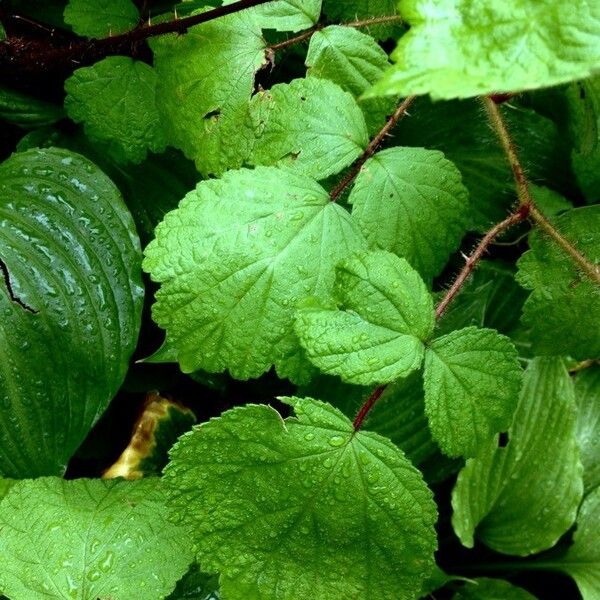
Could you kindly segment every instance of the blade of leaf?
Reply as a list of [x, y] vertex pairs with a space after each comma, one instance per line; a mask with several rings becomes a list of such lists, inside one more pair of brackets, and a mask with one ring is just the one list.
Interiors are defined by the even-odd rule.
[[95, 38], [100, 38], [124, 32], [134, 28], [139, 22], [139, 12], [135, 5], [129, 0], [69, 0], [64, 10], [64, 19], [66, 23], [72, 26], [74, 32], [80, 35]]

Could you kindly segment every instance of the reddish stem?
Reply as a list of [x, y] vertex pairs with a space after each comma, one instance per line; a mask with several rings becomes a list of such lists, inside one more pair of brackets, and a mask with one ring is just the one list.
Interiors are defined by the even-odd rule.
[[353, 422], [354, 431], [358, 431], [361, 427], [364, 420], [374, 405], [381, 396], [386, 389], [387, 385], [381, 385], [374, 390], [362, 406], [356, 416]]

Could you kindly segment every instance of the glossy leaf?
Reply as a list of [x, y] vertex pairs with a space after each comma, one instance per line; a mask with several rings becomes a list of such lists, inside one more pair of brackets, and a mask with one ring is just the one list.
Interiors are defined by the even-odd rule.
[[413, 598], [433, 568], [435, 504], [419, 473], [392, 443], [375, 433], [354, 432], [351, 422], [331, 406], [313, 399], [287, 399], [298, 415], [284, 420], [270, 407], [252, 405], [231, 410], [183, 437], [172, 452], [172, 461], [164, 473], [175, 513], [191, 532], [203, 568], [219, 572], [223, 595], [233, 600], [276, 597], [282, 600], [360, 598], [367, 600], [399, 600]]
[[13, 293], [23, 304], [12, 301], [4, 288], [0, 294], [3, 318], [0, 328], [2, 358], [0, 372], [0, 470], [6, 475], [17, 477], [62, 474], [67, 462], [112, 398], [123, 380], [137, 339], [143, 293], [140, 277], [140, 248], [133, 222], [116, 187], [95, 165], [79, 155], [65, 150], [47, 149], [18, 153], [0, 165], [0, 236], [2, 240], [0, 257], [6, 265]]
[[62, 107], [9, 88], [4, 86], [0, 86], [0, 119], [4, 120], [24, 128], [32, 128], [50, 124], [56, 122], [64, 117], [64, 112]]
[[573, 385], [561, 360], [554, 358], [538, 358], [531, 362], [525, 374], [523, 387], [513, 423], [508, 432], [508, 444], [504, 447], [498, 447], [497, 439], [481, 445], [475, 458], [469, 459], [458, 477], [452, 496], [453, 516], [452, 521], [455, 532], [465, 546], [472, 548], [475, 534], [485, 544], [499, 552], [523, 556], [552, 547], [574, 522], [583, 491], [582, 471], [576, 439], [576, 411]]
[[305, 378], [306, 360], [294, 359], [300, 348], [293, 330], [293, 318], [297, 302], [305, 296], [316, 296], [327, 302], [332, 296], [335, 265], [343, 258], [365, 246], [364, 239], [346, 211], [330, 201], [326, 191], [313, 180], [297, 173], [271, 167], [227, 172], [222, 179], [202, 182], [186, 197], [177, 210], [168, 214], [156, 231], [156, 239], [147, 247], [144, 267], [161, 286], [153, 312], [155, 321], [167, 331], [168, 344], [177, 349], [177, 357], [184, 373], [202, 369], [213, 373], [228, 369], [234, 377], [242, 379], [259, 376], [275, 363], [281, 376], [289, 376], [297, 380]]
[[577, 406], [577, 439], [580, 451], [581, 459], [584, 469], [583, 479], [586, 493], [600, 485], [600, 366], [597, 365], [584, 370], [575, 377], [575, 390]]
[[181, 528], [167, 521], [164, 494], [159, 479], [151, 478], [136, 482], [88, 480], [82, 479], [67, 481], [56, 478], [42, 478], [15, 483], [0, 505], [0, 522], [2, 530], [0, 587], [9, 597], [41, 600], [48, 597], [81, 600], [95, 600], [100, 597], [124, 600], [142, 597], [146, 600], [160, 600], [174, 588], [176, 582], [185, 572], [192, 557], [190, 544]]
[[406, 261], [390, 253], [379, 251], [356, 255], [337, 266], [336, 288], [335, 293], [341, 310], [316, 303], [300, 308], [296, 322], [296, 332], [310, 360], [325, 373], [339, 376], [346, 382], [361, 385], [387, 383], [406, 376], [421, 366], [424, 350], [423, 341], [432, 334], [434, 323], [432, 298], [422, 280]]

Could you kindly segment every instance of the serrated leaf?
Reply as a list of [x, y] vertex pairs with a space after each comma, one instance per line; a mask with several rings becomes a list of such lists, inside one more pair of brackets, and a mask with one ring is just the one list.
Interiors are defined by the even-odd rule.
[[495, 0], [481, 0], [475, 4], [470, 0], [444, 0], [433, 5], [429, 0], [400, 0], [399, 11], [412, 27], [401, 39], [392, 55], [396, 64], [373, 89], [372, 94], [398, 94], [404, 96], [429, 93], [435, 99], [462, 98], [492, 93], [509, 92], [553, 86], [589, 76], [600, 66], [600, 6], [593, 0], [576, 0], [568, 5], [550, 0], [510, 0], [500, 3]]
[[294, 80], [289, 84], [278, 84], [266, 91], [260, 92], [253, 97], [250, 108], [253, 123], [258, 136], [249, 161], [258, 165], [278, 165], [292, 167], [300, 172], [320, 180], [339, 172], [354, 161], [365, 149], [369, 140], [365, 122], [361, 110], [352, 96], [330, 81], [314, 78]]
[[[398, 4], [397, 0], [345, 0], [341, 2], [338, 0], [323, 0], [323, 5], [325, 13], [330, 20], [351, 22], [357, 19], [368, 19], [376, 17], [398, 16]], [[374, 36], [378, 39], [384, 40], [389, 37], [396, 34], [400, 31], [400, 19], [396, 22], [392, 22], [388, 24], [382, 24], [370, 26], [366, 30], [369, 34]]]
[[[519, 259], [517, 279], [521, 285], [532, 291], [525, 304], [522, 318], [524, 325], [530, 328], [529, 336], [536, 352], [545, 355], [570, 355], [577, 359], [600, 358], [600, 288], [584, 274], [580, 272], [571, 258], [552, 240], [540, 230], [534, 230], [529, 239], [531, 249]], [[555, 228], [582, 254], [592, 263], [600, 262], [600, 206], [590, 206], [571, 210], [561, 214], [552, 221]]]
[[458, 169], [438, 151], [419, 148], [406, 148], [394, 147], [378, 153], [366, 162], [356, 180], [348, 200], [353, 206], [352, 213], [371, 245], [393, 252], [407, 259], [426, 281], [430, 281], [442, 268], [450, 255], [458, 246], [467, 229], [469, 221], [469, 199]]
[[572, 546], [568, 549], [564, 557], [558, 561], [557, 567], [574, 578], [584, 600], [597, 600], [599, 596], [600, 584], [600, 541], [599, 537], [600, 525], [600, 487], [596, 487], [585, 499], [580, 507]]
[[514, 585], [505, 580], [481, 577], [465, 583], [456, 594], [453, 595], [452, 600], [535, 600], [537, 598], [524, 589]]
[[355, 97], [364, 114], [369, 133], [374, 134], [380, 129], [389, 115], [394, 112], [395, 98], [380, 98], [362, 99], [361, 96], [378, 80], [389, 65], [388, 56], [371, 36], [347, 26], [330, 26], [312, 34], [305, 62], [308, 69], [307, 76], [330, 80]]
[[202, 369], [211, 373], [228, 369], [234, 377], [242, 379], [259, 376], [274, 363], [282, 375], [302, 379], [302, 369], [287, 362], [301, 349], [293, 331], [293, 318], [297, 301], [306, 296], [316, 296], [327, 302], [332, 296], [334, 267], [342, 258], [365, 247], [364, 239], [346, 211], [330, 201], [324, 189], [313, 180], [297, 173], [271, 167], [252, 170], [229, 171], [222, 179], [201, 182], [181, 203], [179, 209], [168, 214], [156, 230], [156, 239], [147, 247], [144, 268], [162, 285], [153, 308], [153, 317], [160, 326], [166, 329], [169, 345], [176, 348], [181, 368], [186, 372]]
[[580, 455], [584, 470], [583, 474], [584, 488], [586, 493], [600, 485], [600, 366], [597, 365], [586, 369], [577, 375], [575, 379], [575, 391], [577, 406], [577, 439], [580, 451]]
[[86, 480], [65, 481], [57, 478], [42, 478], [17, 482], [0, 504], [0, 522], [2, 530], [0, 586], [9, 597], [36, 600], [50, 597], [78, 600], [93, 600], [110, 597], [114, 600], [128, 600], [142, 597], [146, 600], [159, 600], [169, 593], [186, 570], [192, 558], [190, 545], [181, 528], [167, 521], [163, 489], [159, 479], [145, 479], [137, 482]]
[[142, 62], [123, 56], [110, 56], [89, 67], [77, 69], [65, 83], [66, 98], [65, 107], [70, 118], [79, 123], [83, 123], [86, 135], [93, 141], [101, 142], [108, 150], [112, 157], [121, 162], [131, 161], [137, 163], [144, 159], [148, 151], [159, 152], [165, 149], [166, 141], [155, 101], [157, 80], [157, 76], [153, 68]]
[[71, 25], [74, 32], [82, 36], [98, 38], [125, 32], [134, 28], [138, 23], [140, 17], [137, 7], [129, 0], [70, 0], [64, 10], [64, 22]]
[[572, 382], [561, 360], [553, 358], [535, 358], [525, 372], [523, 387], [505, 447], [499, 447], [496, 439], [479, 448], [477, 456], [469, 460], [459, 475], [452, 496], [453, 516], [452, 521], [455, 532], [465, 546], [472, 547], [474, 534], [484, 543], [498, 552], [522, 556], [538, 552], [553, 546], [559, 538], [574, 522], [583, 491], [581, 466], [575, 435], [576, 421], [575, 400]]
[[357, 255], [342, 262], [336, 269], [336, 297], [341, 309], [314, 304], [299, 309], [295, 329], [309, 360], [325, 373], [339, 376], [346, 382], [361, 385], [388, 383], [409, 374], [420, 367], [424, 351], [423, 341], [431, 335], [434, 326], [433, 301], [421, 278], [406, 261], [388, 252], [376, 251]]
[[392, 443], [375, 433], [355, 432], [350, 421], [331, 406], [313, 399], [288, 398], [298, 416], [284, 420], [270, 407], [252, 405], [232, 410], [183, 437], [172, 452], [172, 461], [164, 473], [175, 513], [185, 522], [197, 546], [198, 557], [205, 569], [221, 572], [222, 593], [231, 600], [276, 597], [283, 600], [358, 598], [366, 600], [400, 600], [413, 597], [433, 568], [435, 504], [419, 473]]
[[[257, 20], [261, 27], [267, 29], [272, 29], [278, 31], [286, 31], [295, 32], [312, 27], [319, 21], [321, 10], [322, 0], [278, 0], [260, 6], [254, 7], [248, 10]], [[223, 4], [231, 4], [238, 0], [228, 0]]]
[[62, 107], [9, 88], [5, 86], [0, 86], [0, 119], [4, 120], [24, 128], [31, 128], [43, 126], [56, 122], [64, 117], [64, 112]]
[[448, 456], [473, 456], [495, 433], [506, 430], [511, 422], [517, 402], [521, 381], [521, 373], [516, 350], [509, 339], [493, 330], [468, 327], [435, 339], [426, 349], [424, 379], [425, 401], [426, 412], [433, 437]]
[[32, 313], [10, 299], [5, 288], [0, 293], [0, 305], [3, 316], [0, 333], [4, 355], [0, 374], [0, 468], [3, 474], [18, 478], [63, 473], [67, 462], [114, 395], [124, 378], [138, 335], [143, 294], [140, 273], [140, 247], [133, 222], [116, 187], [94, 164], [78, 154], [57, 148], [17, 153], [0, 165], [0, 236], [2, 240], [0, 256], [7, 267], [13, 292], [24, 304], [37, 312]]
[[191, 27], [185, 35], [171, 34], [154, 38], [151, 42], [154, 58], [154, 67], [158, 76], [157, 95], [157, 106], [165, 125], [165, 130], [169, 143], [182, 150], [188, 158], [194, 160], [199, 171], [204, 175], [219, 174], [230, 168], [240, 167], [249, 154], [256, 135], [248, 116], [248, 103], [253, 92], [255, 72], [266, 63], [266, 45], [256, 18], [245, 10], [210, 22]]

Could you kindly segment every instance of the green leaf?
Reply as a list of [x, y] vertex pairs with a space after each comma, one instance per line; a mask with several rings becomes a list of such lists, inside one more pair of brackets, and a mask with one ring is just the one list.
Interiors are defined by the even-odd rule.
[[307, 76], [330, 80], [355, 97], [363, 112], [369, 133], [374, 134], [382, 127], [387, 117], [394, 112], [395, 98], [378, 98], [364, 99], [360, 97], [380, 78], [389, 64], [387, 55], [371, 36], [349, 27], [337, 26], [330, 26], [312, 34], [305, 63], [308, 68]]
[[0, 165], [0, 257], [6, 265], [14, 295], [37, 313], [31, 312], [9, 298], [4, 288], [0, 294], [2, 366], [0, 372], [0, 472], [18, 478], [48, 474], [62, 474], [67, 462], [122, 383], [138, 334], [143, 293], [140, 275], [140, 248], [133, 222], [116, 187], [95, 165], [79, 155], [65, 150], [47, 149], [17, 153]]
[[452, 598], [452, 600], [535, 600], [537, 598], [522, 588], [514, 585], [504, 580], [481, 577], [466, 583]]
[[[398, 4], [397, 0], [345, 0], [342, 2], [338, 0], [323, 0], [323, 4], [324, 10], [328, 18], [334, 21], [351, 22], [357, 19], [370, 19], [376, 17], [398, 16]], [[370, 26], [366, 31], [378, 39], [385, 39], [400, 32], [400, 20], [386, 24]]]
[[582, 469], [575, 437], [576, 419], [575, 399], [572, 382], [561, 360], [552, 358], [537, 358], [531, 362], [526, 372], [519, 402], [505, 447], [499, 447], [496, 439], [481, 447], [476, 457], [468, 460], [466, 466], [459, 474], [452, 496], [453, 516], [452, 521], [455, 532], [465, 546], [472, 547], [474, 534], [484, 543], [495, 550], [503, 553], [524, 556], [552, 547], [563, 533], [573, 524], [582, 495]]
[[129, 0], [70, 0], [64, 10], [64, 19], [66, 23], [72, 26], [73, 31], [79, 35], [96, 38], [100, 38], [125, 32], [134, 28], [138, 23], [140, 17], [136, 6]]
[[558, 3], [553, 0], [505, 0], [481, 0], [475, 4], [470, 0], [444, 0], [433, 5], [429, 0], [400, 0], [399, 11], [411, 26], [410, 31], [401, 38], [392, 56], [396, 63], [373, 89], [372, 94], [398, 94], [404, 96], [429, 93], [434, 99], [462, 98], [492, 93], [517, 91], [551, 86], [590, 76], [600, 65], [600, 6], [593, 0], [575, 0], [570, 4]]
[[[577, 359], [600, 358], [600, 338], [598, 325], [600, 321], [600, 288], [578, 269], [572, 259], [552, 240], [540, 230], [534, 230], [529, 239], [531, 249], [519, 259], [517, 281], [532, 292], [525, 304], [522, 318], [524, 325], [530, 328], [530, 336], [535, 352], [545, 355], [570, 355]], [[592, 263], [600, 262], [600, 206], [590, 206], [571, 210], [560, 215], [552, 221], [555, 228], [582, 254]]]
[[46, 101], [28, 95], [4, 86], [0, 86], [0, 119], [24, 128], [32, 128], [50, 124], [56, 122], [64, 117], [64, 111], [61, 107]]
[[551, 218], [556, 216], [561, 213], [573, 208], [573, 205], [560, 194], [549, 188], [540, 186], [533, 184], [529, 185], [530, 192], [536, 206], [546, 217]]
[[0, 586], [9, 597], [36, 600], [50, 597], [80, 600], [94, 600], [98, 598], [160, 600], [174, 588], [176, 582], [185, 572], [192, 558], [190, 545], [182, 529], [166, 520], [164, 494], [160, 480], [151, 478], [136, 482], [89, 480], [83, 479], [67, 481], [56, 478], [42, 478], [17, 482], [0, 504], [0, 522], [2, 530]]
[[600, 541], [598, 532], [600, 531], [600, 487], [596, 487], [584, 500], [579, 510], [576, 524], [577, 528], [573, 537], [573, 543], [564, 556], [558, 563], [558, 568], [574, 578], [584, 600], [597, 600], [599, 596], [600, 584]]
[[159, 152], [165, 149], [166, 142], [155, 101], [157, 80], [157, 76], [153, 68], [142, 62], [123, 56], [111, 56], [100, 61], [92, 66], [79, 69], [65, 82], [66, 99], [65, 106], [70, 118], [79, 123], [83, 123], [86, 135], [93, 141], [102, 142], [107, 148], [112, 157], [121, 162], [131, 161], [137, 163], [144, 159], [148, 151]]
[[[269, 29], [273, 29], [277, 31], [285, 31], [296, 32], [301, 30], [310, 28], [318, 22], [320, 17], [322, 0], [280, 0], [270, 2], [264, 5], [254, 7], [248, 10], [255, 17], [262, 28]], [[228, 0], [223, 4], [231, 4], [238, 0]]]
[[327, 374], [338, 375], [346, 382], [361, 385], [388, 383], [409, 374], [420, 367], [424, 351], [423, 341], [431, 335], [434, 326], [433, 303], [431, 296], [420, 277], [405, 260], [384, 251], [359, 254], [341, 263], [336, 270], [336, 297], [342, 311], [315, 303], [300, 309], [296, 321], [296, 331], [310, 361]]
[[426, 281], [430, 281], [444, 266], [450, 254], [457, 249], [469, 223], [469, 199], [458, 169], [438, 151], [419, 148], [405, 148], [395, 147], [380, 152], [366, 162], [357, 178], [348, 200], [353, 206], [352, 213], [371, 245], [393, 252], [407, 259]]
[[468, 327], [440, 337], [433, 341], [426, 350], [424, 380], [426, 411], [433, 437], [448, 456], [473, 456], [484, 443], [495, 433], [506, 430], [511, 422], [517, 402], [521, 381], [521, 370], [518, 363], [516, 350], [509, 339], [493, 330]]
[[199, 369], [217, 373], [227, 368], [234, 377], [244, 379], [258, 376], [275, 364], [281, 376], [289, 376], [297, 380], [302, 378], [302, 369], [288, 362], [301, 349], [293, 331], [293, 318], [298, 300], [306, 296], [315, 296], [327, 302], [332, 298], [335, 265], [343, 258], [365, 247], [364, 239], [346, 211], [330, 201], [324, 189], [311, 179], [297, 173], [271, 167], [227, 172], [221, 180], [204, 181], [184, 199], [177, 210], [168, 214], [156, 230], [156, 239], [147, 247], [144, 267], [161, 286], [153, 310], [153, 317], [167, 332], [168, 345], [177, 348], [177, 357], [184, 372], [192, 372]]
[[390, 441], [374, 433], [355, 432], [350, 421], [331, 406], [313, 399], [288, 399], [298, 416], [283, 420], [271, 407], [252, 405], [231, 410], [179, 439], [164, 476], [175, 512], [188, 527], [197, 548], [198, 558], [205, 569], [220, 572], [222, 593], [229, 599], [276, 598], [287, 600], [358, 598], [366, 600], [399, 600], [413, 598], [433, 568], [435, 504], [420, 474]]
[[293, 80], [290, 84], [278, 84], [266, 91], [260, 92], [253, 97], [250, 108], [255, 129], [259, 132], [250, 160], [251, 164], [289, 166], [317, 179], [322, 179], [339, 172], [354, 161], [367, 146], [369, 140], [364, 118], [358, 105], [351, 95], [330, 81], [314, 78]]
[[154, 38], [150, 44], [154, 54], [154, 65], [158, 78], [156, 100], [169, 143], [182, 150], [188, 158], [193, 159], [202, 175], [219, 174], [230, 168], [241, 167], [251, 150], [256, 135], [248, 116], [248, 103], [253, 92], [255, 72], [266, 63], [265, 53], [266, 45], [255, 17], [244, 11], [192, 27], [185, 35], [171, 34]]
[[586, 492], [600, 486], [600, 366], [597, 365], [584, 370], [575, 377], [575, 390], [577, 406], [577, 439], [580, 451], [581, 461], [584, 468], [583, 476], [584, 488]]

